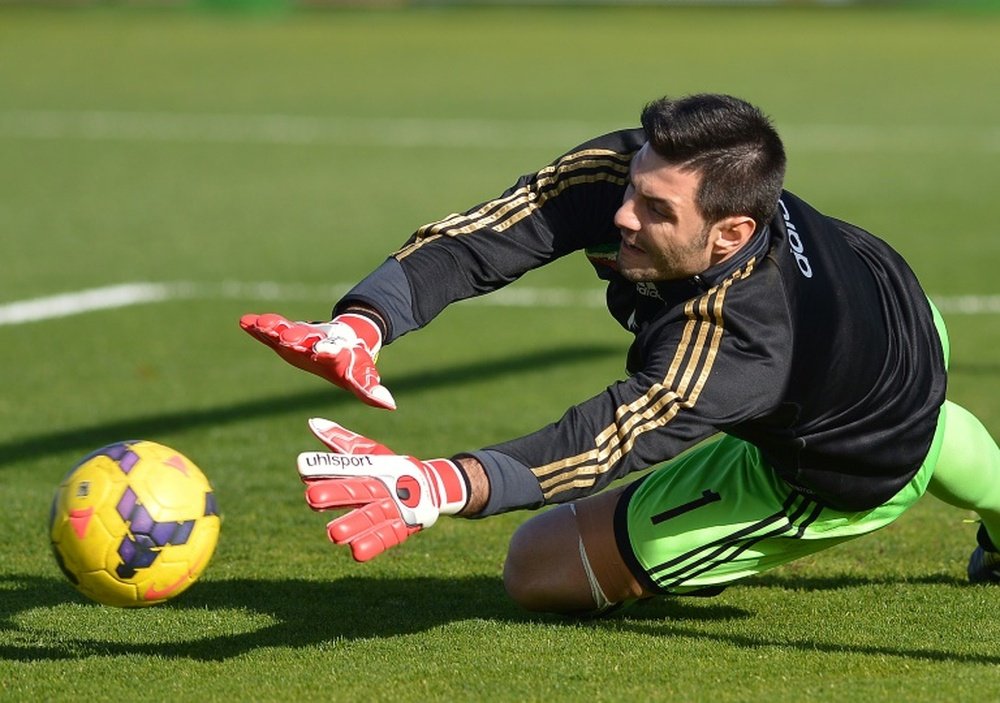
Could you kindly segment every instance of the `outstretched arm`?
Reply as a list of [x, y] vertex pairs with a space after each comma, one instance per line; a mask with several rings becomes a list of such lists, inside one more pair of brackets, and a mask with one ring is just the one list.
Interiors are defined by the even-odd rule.
[[620, 204], [630, 160], [643, 141], [642, 130], [625, 130], [600, 137], [572, 150], [538, 172], [523, 177], [499, 197], [420, 228], [403, 246], [335, 305], [331, 323], [292, 322], [279, 315], [246, 315], [240, 323], [246, 331], [275, 350], [285, 360], [350, 391], [372, 406], [393, 409], [396, 403], [379, 379], [374, 363], [379, 348], [424, 325], [451, 303], [502, 288], [527, 272], [575, 250], [617, 239], [612, 214]]

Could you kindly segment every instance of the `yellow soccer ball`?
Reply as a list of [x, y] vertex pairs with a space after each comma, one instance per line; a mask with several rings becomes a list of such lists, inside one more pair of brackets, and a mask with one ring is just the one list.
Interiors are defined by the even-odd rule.
[[111, 444], [86, 456], [68, 473], [56, 491], [50, 514], [50, 541], [59, 567], [80, 592], [101, 604], [126, 607], [160, 604], [186, 590], [206, 568], [216, 548], [221, 521], [213, 488], [201, 470], [181, 453], [155, 442], [134, 440]]

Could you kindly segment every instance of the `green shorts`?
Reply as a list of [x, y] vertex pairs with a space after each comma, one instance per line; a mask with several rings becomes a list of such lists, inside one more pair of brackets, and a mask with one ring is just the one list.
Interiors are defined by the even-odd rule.
[[[845, 512], [826, 507], [783, 482], [753, 444], [727, 435], [694, 449], [661, 466], [626, 489], [615, 513], [615, 527], [618, 546], [629, 568], [648, 590], [668, 594], [711, 594], [734, 582], [887, 526], [924, 494], [941, 450], [947, 403], [942, 409], [927, 458], [909, 483], [887, 502], [866, 512]], [[948, 353], [947, 335], [939, 316], [934, 309], [945, 357]]]

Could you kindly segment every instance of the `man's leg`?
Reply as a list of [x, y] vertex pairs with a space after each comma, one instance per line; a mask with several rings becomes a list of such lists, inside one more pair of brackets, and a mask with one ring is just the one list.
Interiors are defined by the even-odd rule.
[[[968, 567], [969, 580], [975, 582], [1000, 582], [1000, 504], [1000, 451], [992, 438], [976, 417], [963, 408], [947, 400], [941, 410], [939, 429], [944, 428], [944, 436], [927, 491], [938, 498], [954, 506], [977, 512], [982, 522], [977, 537], [978, 546], [971, 556]], [[946, 325], [937, 308], [931, 302], [930, 306], [941, 343], [946, 369], [950, 358], [950, 344]]]
[[504, 570], [504, 583], [509, 595], [524, 608], [534, 611], [586, 614], [600, 612], [615, 604], [653, 595], [644, 591], [623, 561], [615, 540], [614, 517], [623, 489], [615, 489], [571, 504], [556, 507], [533, 518], [521, 525], [512, 538]]
[[[595, 613], [615, 605], [664, 593], [691, 593], [721, 590], [727, 582], [750, 573], [695, 575], [677, 588], [663, 588], [649, 575], [649, 565], [683, 552], [696, 551], [740, 528], [731, 525], [742, 521], [745, 526], [761, 521], [764, 527], [750, 532], [757, 540], [766, 535], [773, 520], [783, 518], [791, 490], [760, 460], [758, 451], [741, 440], [725, 436], [706, 443], [665, 464], [633, 484], [549, 510], [523, 524], [512, 537], [504, 572], [504, 584], [510, 596], [526, 609], [561, 613]], [[789, 560], [797, 546], [787, 539], [774, 543], [775, 551], [785, 555], [773, 564]], [[794, 499], [795, 521], [807, 514], [801, 500]], [[649, 535], [649, 526], [655, 527], [656, 535]], [[781, 524], [793, 529], [788, 519]]]
[[734, 582], [869, 533], [890, 524], [923, 494], [930, 474], [930, 462], [898, 494], [881, 506], [861, 513], [847, 513], [828, 508], [788, 487], [776, 474], [754, 446], [732, 437], [723, 436], [674, 459], [631, 485], [542, 513], [521, 525], [512, 539], [503, 578], [510, 597], [529, 610], [582, 614], [600, 612], [616, 604], [657, 595], [705, 595], [717, 593]]
[[[981, 517], [983, 529], [978, 540], [986, 551], [996, 553], [1000, 544], [1000, 449], [978, 419], [962, 407], [948, 401], [942, 409], [944, 428], [944, 440], [928, 488], [932, 495], [951, 505], [976, 512]], [[974, 575], [970, 567], [970, 579]]]

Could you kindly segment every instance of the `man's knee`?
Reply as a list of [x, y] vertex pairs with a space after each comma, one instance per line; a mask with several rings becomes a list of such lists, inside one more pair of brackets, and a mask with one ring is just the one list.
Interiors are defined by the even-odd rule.
[[534, 557], [534, 540], [530, 537], [533, 531], [529, 525], [530, 521], [521, 525], [512, 536], [504, 564], [503, 577], [504, 586], [507, 593], [515, 602], [529, 610], [536, 610], [531, 606], [536, 599], [536, 592], [538, 588], [539, 572], [537, 561]]
[[614, 538], [613, 515], [621, 491], [613, 491], [570, 505], [561, 506], [542, 513], [522, 524], [512, 536], [504, 570], [504, 585], [511, 598], [527, 610], [566, 613], [593, 613], [620, 601], [653, 595], [644, 592], [621, 559]]
[[512, 599], [527, 610], [566, 613], [593, 610], [595, 606], [580, 555], [579, 546], [579, 535], [571, 506], [560, 506], [534, 517], [521, 525], [512, 536], [504, 568], [504, 583], [506, 591]]

